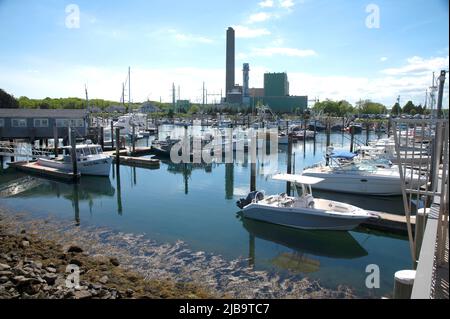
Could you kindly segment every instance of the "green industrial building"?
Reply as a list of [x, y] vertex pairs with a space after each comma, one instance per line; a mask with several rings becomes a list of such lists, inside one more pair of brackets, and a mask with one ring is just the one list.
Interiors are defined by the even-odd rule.
[[259, 102], [270, 107], [274, 113], [286, 113], [303, 112], [307, 107], [308, 100], [307, 96], [289, 96], [289, 85], [288, 78], [286, 73], [264, 73], [264, 96], [253, 96], [251, 102], [255, 105]]

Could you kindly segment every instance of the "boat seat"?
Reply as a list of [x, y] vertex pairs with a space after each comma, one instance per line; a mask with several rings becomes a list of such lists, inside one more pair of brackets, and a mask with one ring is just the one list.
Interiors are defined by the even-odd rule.
[[312, 195], [310, 193], [299, 198], [296, 202], [296, 206], [298, 207], [305, 208], [309, 208], [313, 209], [315, 205], [314, 199]]

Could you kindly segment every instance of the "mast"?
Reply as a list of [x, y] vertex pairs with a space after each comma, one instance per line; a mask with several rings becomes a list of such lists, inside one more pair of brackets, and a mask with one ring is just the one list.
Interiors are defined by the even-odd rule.
[[88, 95], [87, 86], [85, 83], [85, 89], [86, 105], [86, 110], [88, 110], [89, 106], [89, 102]]
[[130, 112], [131, 106], [131, 80], [130, 76], [131, 74], [131, 70], [129, 66], [128, 71], [128, 83], [129, 89], [128, 93], [129, 97], [128, 102], [128, 112]]

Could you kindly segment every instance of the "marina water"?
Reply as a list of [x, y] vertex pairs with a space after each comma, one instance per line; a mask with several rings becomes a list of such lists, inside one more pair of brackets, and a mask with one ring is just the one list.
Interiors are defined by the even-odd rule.
[[[407, 237], [377, 232], [361, 228], [349, 232], [301, 231], [244, 219], [239, 214], [235, 202], [248, 193], [250, 185], [250, 164], [173, 164], [168, 160], [163, 160], [159, 169], [148, 169], [120, 166], [118, 175], [114, 165], [109, 178], [83, 176], [78, 186], [34, 177], [30, 188], [10, 197], [0, 199], [0, 205], [13, 210], [30, 212], [36, 219], [50, 214], [66, 220], [76, 219], [78, 227], [95, 226], [108, 227], [125, 233], [142, 234], [161, 243], [173, 243], [181, 239], [193, 250], [220, 255], [229, 260], [241, 257], [249, 259], [249, 265], [256, 270], [266, 270], [284, 276], [308, 277], [319, 280], [322, 286], [335, 289], [339, 285], [349, 285], [358, 296], [383, 296], [392, 293], [394, 271], [409, 267], [410, 259]], [[375, 197], [313, 191], [314, 196], [345, 202], [371, 210], [403, 214], [402, 197]], [[293, 145], [295, 172], [300, 173], [303, 168], [323, 160], [326, 147], [326, 135], [318, 132], [316, 141], [301, 141]], [[260, 174], [262, 167], [257, 165], [256, 187], [268, 194], [286, 192], [286, 184], [271, 180], [269, 176]], [[366, 267], [372, 263], [380, 267], [380, 289], [370, 289], [366, 288]], [[159, 129], [159, 138], [162, 139], [169, 135], [173, 138], [184, 136], [184, 127], [165, 125]], [[331, 133], [331, 144], [336, 148], [349, 149], [350, 137], [341, 133]], [[0, 176], [0, 187], [26, 176], [11, 169], [4, 169]], [[287, 146], [280, 145], [278, 157], [280, 172], [286, 172]], [[152, 138], [139, 141], [138, 145], [149, 146], [153, 142]], [[356, 137], [365, 142], [365, 134]], [[377, 139], [372, 132], [369, 139]]]

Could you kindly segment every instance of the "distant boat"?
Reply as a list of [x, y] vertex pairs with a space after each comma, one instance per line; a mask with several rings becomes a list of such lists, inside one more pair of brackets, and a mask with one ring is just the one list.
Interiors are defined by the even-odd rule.
[[[100, 145], [92, 144], [80, 144], [76, 146], [77, 170], [83, 175], [105, 176], [109, 176], [112, 160], [109, 156], [104, 154]], [[65, 171], [72, 171], [73, 167], [71, 155], [71, 146], [66, 146], [61, 149], [63, 149], [63, 155], [55, 159], [39, 158], [37, 164], [42, 166], [56, 168]]]
[[242, 213], [246, 217], [274, 224], [301, 229], [312, 230], [350, 230], [356, 227], [361, 223], [375, 216], [360, 208], [344, 203], [323, 199], [314, 198], [312, 195], [311, 185], [314, 185], [324, 180], [317, 178], [298, 175], [286, 174], [279, 174], [272, 177], [275, 180], [294, 183], [298, 196], [294, 197], [284, 194], [265, 196], [263, 192], [252, 192], [248, 194], [247, 198], [237, 201], [237, 206], [242, 209]]
[[[339, 192], [381, 196], [393, 196], [402, 195], [400, 174], [398, 166], [393, 166], [381, 161], [376, 161], [356, 160], [357, 154], [345, 151], [333, 151], [329, 156], [331, 162], [329, 166], [321, 164], [314, 167], [304, 169], [301, 175], [318, 178], [322, 179], [312, 187], [315, 189]], [[411, 181], [410, 188], [415, 188], [426, 183], [426, 179], [409, 169], [406, 169], [405, 179]]]

